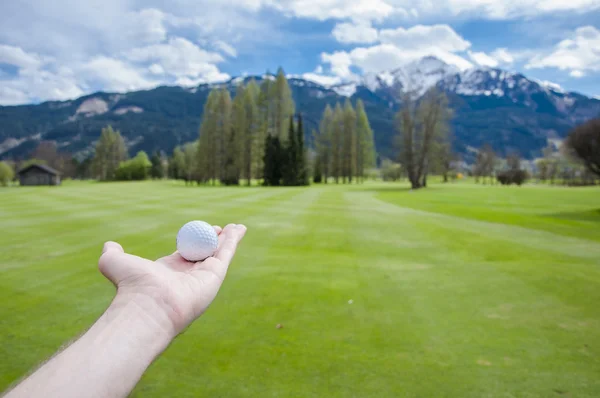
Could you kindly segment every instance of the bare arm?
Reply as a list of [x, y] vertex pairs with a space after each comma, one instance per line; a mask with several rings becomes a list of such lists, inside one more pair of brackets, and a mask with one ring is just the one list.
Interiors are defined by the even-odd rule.
[[124, 253], [120, 245], [110, 242], [106, 244], [99, 263], [100, 269], [117, 287], [117, 294], [107, 310], [83, 336], [48, 362], [8, 393], [7, 398], [28, 397], [125, 397], [129, 394], [153, 360], [164, 351], [172, 340], [190, 323], [203, 313], [216, 296], [238, 243], [245, 233], [245, 226], [228, 225], [220, 234], [218, 251], [215, 257], [196, 264], [186, 262], [177, 253], [154, 262]]

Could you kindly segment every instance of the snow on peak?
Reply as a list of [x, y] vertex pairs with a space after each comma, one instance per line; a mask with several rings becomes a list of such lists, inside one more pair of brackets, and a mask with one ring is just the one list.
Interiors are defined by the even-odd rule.
[[348, 83], [344, 84], [340, 84], [335, 86], [333, 86], [330, 88], [339, 95], [341, 96], [350, 97], [355, 93], [357, 89], [357, 85], [354, 83]]
[[565, 93], [565, 91], [559, 84], [549, 81], [544, 80], [542, 81], [537, 81], [537, 83], [546, 88], [552, 91], [559, 93]]
[[425, 92], [442, 80], [447, 78], [460, 72], [458, 68], [432, 56], [428, 56], [416, 61], [410, 63], [392, 72], [391, 72], [396, 82], [400, 83], [404, 91], [413, 92], [419, 96], [423, 95]]

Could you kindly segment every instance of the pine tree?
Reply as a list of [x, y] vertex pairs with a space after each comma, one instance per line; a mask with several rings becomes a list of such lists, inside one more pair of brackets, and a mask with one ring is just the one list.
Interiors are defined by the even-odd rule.
[[288, 186], [293, 186], [298, 184], [298, 148], [297, 137], [294, 126], [294, 120], [293, 116], [290, 116], [289, 121], [288, 137], [286, 142], [284, 154], [283, 185]]
[[331, 140], [333, 135], [332, 130], [334, 126], [334, 116], [332, 108], [328, 104], [325, 109], [323, 114], [317, 139], [315, 143], [317, 151], [317, 159], [321, 166], [324, 182], [327, 183], [332, 170], [331, 160], [332, 158], [332, 149]]
[[260, 125], [259, 110], [257, 102], [260, 90], [253, 78], [246, 87], [244, 94], [244, 104], [246, 116], [246, 124], [244, 132], [242, 135], [243, 144], [242, 155], [242, 174], [243, 178], [247, 179], [247, 185], [250, 186], [253, 176], [256, 176], [255, 171], [257, 164], [262, 164], [262, 158], [264, 151], [264, 136], [259, 133]]
[[161, 155], [157, 152], [155, 152], [152, 156], [151, 161], [152, 165], [151, 172], [151, 177], [154, 179], [160, 179], [164, 178], [164, 168], [162, 159]]
[[197, 170], [199, 170], [198, 160], [199, 144], [198, 142], [191, 142], [183, 145], [184, 165], [183, 175], [182, 177], [186, 183], [191, 183], [194, 181], [198, 181]]
[[339, 183], [339, 179], [343, 176], [343, 156], [342, 152], [343, 138], [343, 125], [344, 113], [339, 103], [337, 103], [335, 108], [331, 130], [331, 171], [336, 183]]
[[347, 181], [351, 183], [354, 175], [356, 175], [356, 141], [357, 143], [356, 134], [356, 114], [349, 99], [347, 99], [344, 106], [343, 125], [343, 142], [342, 146], [343, 170], [344, 183]]
[[248, 118], [245, 101], [246, 101], [245, 87], [241, 84], [237, 89], [236, 95], [233, 101], [232, 110], [232, 126], [229, 130], [225, 143], [226, 159], [227, 166], [226, 170], [228, 185], [239, 185], [239, 181], [242, 177], [243, 172], [245, 168], [246, 157], [251, 156], [251, 152], [246, 155], [246, 145], [245, 134], [248, 133]]
[[217, 177], [217, 109], [219, 93], [214, 90], [210, 92], [204, 107], [203, 117], [199, 135], [199, 146], [197, 164], [201, 173], [203, 181], [215, 181]]
[[98, 178], [103, 181], [115, 179], [115, 174], [121, 162], [127, 159], [127, 149], [124, 140], [119, 131], [114, 131], [110, 125], [102, 130], [100, 138], [96, 144], [95, 153], [93, 162], [95, 172]]
[[229, 149], [226, 144], [227, 142], [232, 130], [231, 117], [231, 98], [229, 92], [225, 89], [221, 89], [219, 95], [219, 99], [217, 111], [218, 120], [216, 133], [217, 147], [217, 175], [219, 176], [219, 180], [223, 182], [226, 178], [225, 171], [225, 166], [228, 155], [226, 151], [236, 151], [236, 145]]
[[225, 143], [226, 147], [225, 156], [224, 171], [224, 175], [221, 180], [222, 183], [226, 185], [239, 185], [240, 172], [239, 165], [239, 157], [235, 148], [238, 144], [238, 136], [236, 128], [232, 127], [227, 139]]
[[185, 173], [185, 157], [183, 152], [182, 152], [180, 147], [176, 147], [173, 152], [173, 154], [169, 162], [169, 177], [176, 180], [184, 178]]
[[265, 173], [264, 169], [265, 165], [264, 163], [267, 139], [272, 133], [271, 123], [272, 119], [271, 92], [272, 81], [267, 77], [261, 84], [257, 99], [258, 119], [258, 125], [255, 140], [254, 163], [255, 161], [255, 174], [256, 178], [263, 178]]
[[365, 111], [363, 102], [359, 99], [356, 104], [357, 128], [358, 141], [357, 154], [357, 176], [362, 180], [365, 176], [366, 169], [375, 166], [375, 162], [376, 156], [374, 138], [372, 129], [371, 129], [367, 115]]
[[283, 177], [282, 172], [284, 168], [283, 162], [285, 161], [285, 157], [283, 155], [285, 151], [280, 142], [279, 137], [267, 135], [265, 139], [265, 148], [263, 176], [265, 186], [279, 186]]
[[296, 159], [297, 167], [296, 165], [297, 175], [297, 185], [309, 185], [307, 172], [306, 161], [306, 155], [305, 151], [304, 138], [303, 119], [301, 114], [298, 114], [297, 139], [297, 152]]
[[279, 68], [275, 81], [270, 88], [270, 95], [272, 106], [273, 133], [281, 139], [285, 139], [286, 124], [289, 117], [294, 115], [295, 107], [288, 81], [282, 68]]

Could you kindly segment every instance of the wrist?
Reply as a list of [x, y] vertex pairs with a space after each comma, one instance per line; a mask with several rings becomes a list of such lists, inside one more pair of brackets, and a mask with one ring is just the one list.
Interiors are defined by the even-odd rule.
[[153, 333], [158, 343], [162, 343], [164, 349], [176, 337], [178, 333], [168, 309], [156, 299], [145, 294], [133, 292], [124, 292], [118, 291], [107, 311], [105, 315], [112, 317], [125, 317], [132, 321], [136, 328], [141, 328], [149, 332]]

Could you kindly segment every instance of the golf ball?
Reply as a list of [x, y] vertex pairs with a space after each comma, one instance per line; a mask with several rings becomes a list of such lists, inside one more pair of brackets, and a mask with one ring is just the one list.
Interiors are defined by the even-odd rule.
[[177, 249], [181, 256], [187, 260], [192, 262], [196, 262], [204, 260], [214, 254], [218, 246], [218, 237], [216, 232], [210, 224], [202, 221], [193, 221], [184, 225], [179, 231], [177, 237]]

